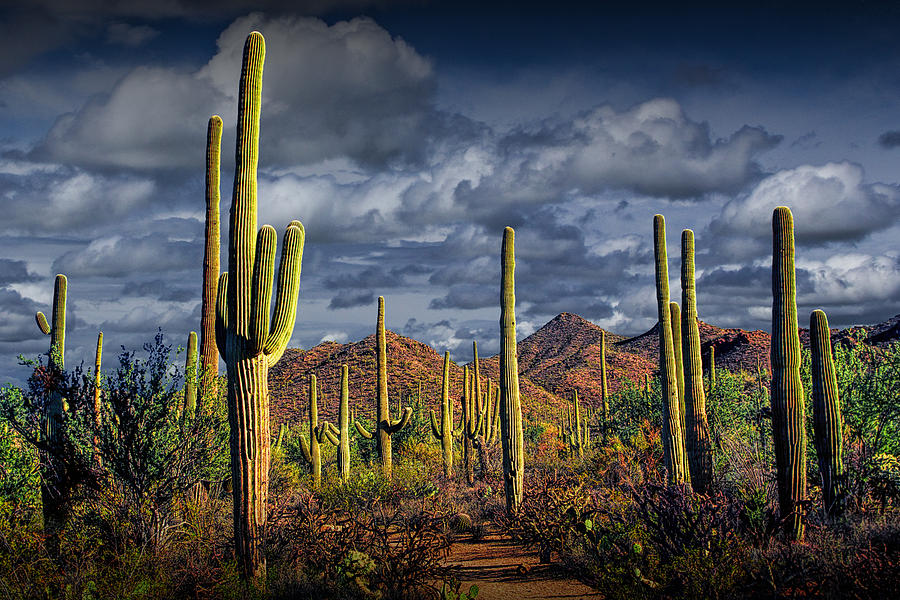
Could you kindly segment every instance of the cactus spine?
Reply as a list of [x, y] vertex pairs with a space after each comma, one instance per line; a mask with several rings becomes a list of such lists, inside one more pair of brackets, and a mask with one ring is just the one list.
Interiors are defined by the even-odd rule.
[[[48, 367], [54, 380], [61, 376], [64, 366], [66, 317], [67, 283], [66, 275], [56, 274], [52, 310], [52, 326], [41, 311], [36, 312], [36, 322], [42, 333], [50, 336], [50, 345]], [[45, 531], [54, 532], [65, 520], [65, 508], [68, 497], [68, 485], [59, 471], [48, 464], [50, 458], [46, 454], [41, 457], [42, 474], [41, 483], [42, 510]], [[44, 442], [54, 447], [59, 441], [59, 428], [63, 413], [67, 410], [66, 402], [59, 390], [51, 390], [48, 405], [41, 417], [41, 433]]]
[[684, 471], [685, 461], [684, 436], [680, 412], [673, 337], [669, 304], [669, 289], [665, 230], [665, 221], [663, 215], [657, 214], [654, 218], [654, 241], [656, 272], [656, 285], [659, 323], [660, 377], [663, 405], [663, 423], [662, 432], [664, 457], [670, 484], [683, 484], [686, 480]]
[[434, 410], [430, 410], [430, 416], [432, 432], [435, 438], [441, 441], [442, 451], [442, 459], [445, 476], [449, 478], [453, 476], [453, 407], [449, 395], [449, 371], [450, 357], [449, 352], [445, 352], [443, 365], [441, 397], [441, 427], [437, 426]]
[[269, 315], [273, 284], [276, 231], [267, 224], [257, 231], [257, 177], [259, 122], [265, 42], [260, 32], [252, 32], [247, 39], [243, 52], [239, 94], [234, 189], [230, 214], [228, 270], [220, 276], [217, 293], [216, 342], [227, 366], [230, 445], [233, 488], [235, 549], [242, 577], [264, 584], [266, 571], [264, 548], [271, 438], [269, 420], [268, 371], [281, 357], [291, 336], [295, 320], [305, 233], [300, 221], [292, 221], [286, 229], [280, 263], [274, 313], [270, 325]]
[[681, 248], [682, 252], [681, 281], [683, 311], [682, 316], [682, 355], [684, 363], [684, 372], [686, 440], [686, 449], [692, 486], [695, 491], [702, 493], [707, 491], [712, 475], [712, 460], [709, 429], [705, 406], [706, 400], [704, 389], [696, 297], [694, 249], [694, 235], [692, 230], [687, 229], [682, 232]]
[[511, 514], [517, 512], [523, 500], [524, 490], [524, 442], [518, 376], [515, 312], [515, 282], [514, 278], [515, 264], [514, 241], [515, 231], [510, 227], [505, 227], [501, 251], [500, 356], [500, 402], [501, 438], [503, 457], [503, 469], [507, 512]]
[[376, 329], [376, 355], [377, 371], [376, 394], [376, 428], [374, 432], [369, 432], [357, 421], [355, 425], [360, 434], [368, 439], [376, 436], [376, 448], [382, 463], [382, 472], [386, 478], [392, 479], [392, 458], [391, 435], [406, 426], [413, 411], [410, 407], [406, 407], [398, 421], [391, 420], [388, 394], [386, 356], [386, 340], [384, 324], [385, 306], [384, 297], [379, 295]]
[[220, 266], [220, 151], [223, 123], [221, 117], [214, 115], [209, 119], [207, 135], [206, 203], [205, 242], [203, 270], [203, 287], [201, 313], [200, 350], [203, 386], [205, 390], [218, 374], [219, 357], [217, 352], [215, 340], [215, 319], [217, 284]]
[[804, 396], [800, 374], [800, 362], [801, 358], [796, 303], [793, 221], [791, 211], [786, 207], [777, 207], [773, 214], [773, 252], [772, 285], [773, 294], [771, 360], [772, 370], [771, 395], [773, 430], [780, 509], [787, 533], [791, 538], [799, 540], [803, 537], [803, 503], [806, 499], [805, 426]]
[[843, 448], [842, 430], [843, 422], [831, 347], [830, 331], [825, 313], [820, 310], [814, 310], [810, 318], [810, 339], [812, 354], [812, 395], [814, 420], [815, 443], [822, 480], [823, 499], [825, 512], [829, 517], [837, 517], [843, 512], [844, 496], [843, 487], [844, 483]]

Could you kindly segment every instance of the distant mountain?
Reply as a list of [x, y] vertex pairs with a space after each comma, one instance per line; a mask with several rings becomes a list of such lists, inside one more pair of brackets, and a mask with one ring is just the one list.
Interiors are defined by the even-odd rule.
[[[600, 327], [574, 314], [563, 312], [518, 344], [520, 383], [524, 411], [528, 413], [549, 406], [560, 406], [576, 389], [586, 405], [600, 406]], [[339, 401], [341, 364], [349, 365], [351, 407], [356, 407], [360, 416], [374, 417], [375, 364], [375, 334], [360, 341], [346, 344], [325, 342], [308, 350], [289, 349], [270, 371], [269, 384], [271, 393], [270, 412], [274, 424], [299, 422], [308, 419], [308, 377], [314, 373], [317, 377], [320, 419], [335, 420]], [[394, 418], [398, 415], [397, 401], [402, 399], [403, 405], [418, 392], [419, 384], [428, 406], [437, 407], [440, 396], [443, 355], [422, 342], [387, 331], [388, 388]], [[720, 328], [701, 321], [699, 325], [704, 369], [708, 367], [709, 348], [714, 345], [717, 368], [755, 372], [757, 364], [768, 369], [770, 335], [764, 331]], [[609, 392], [616, 392], [627, 378], [636, 383], [656, 374], [658, 357], [658, 329], [656, 325], [643, 334], [630, 338], [608, 332], [606, 353]], [[900, 314], [882, 323], [832, 331], [833, 343], [851, 343], [859, 336], [866, 343], [879, 346], [900, 339]], [[459, 419], [463, 366], [451, 362], [451, 396], [455, 405], [455, 417]], [[481, 358], [481, 373], [484, 378], [499, 379], [499, 356]], [[808, 345], [808, 330], [800, 329], [801, 343]]]

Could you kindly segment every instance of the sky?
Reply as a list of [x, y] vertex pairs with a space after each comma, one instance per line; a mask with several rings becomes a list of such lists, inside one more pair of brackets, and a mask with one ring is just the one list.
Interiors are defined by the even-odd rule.
[[617, 334], [638, 335], [656, 323], [652, 235], [653, 214], [666, 215], [672, 300], [680, 300], [680, 232], [691, 227], [696, 235], [698, 309], [701, 319], [719, 326], [769, 330], [771, 319], [771, 213], [786, 204], [794, 213], [799, 317], [803, 326], [814, 308], [825, 310], [833, 327], [879, 322], [900, 313], [900, 110], [900, 7], [878, 2], [590, 3], [351, 0], [223, 0], [214, 6], [192, 0], [33, 0], [27, 3], [0, 1], [0, 379], [19, 383], [28, 373], [16, 356], [36, 357], [50, 345], [34, 323], [35, 310], [50, 313], [55, 273], [69, 277], [66, 365], [92, 364], [97, 331], [104, 331], [106, 365], [124, 349], [138, 349], [161, 328], [171, 344], [184, 345], [189, 331], [199, 329], [204, 237], [206, 126], [211, 114], [222, 115], [222, 253], [227, 253], [227, 222], [233, 175], [237, 90], [243, 41], [255, 29], [266, 37], [259, 161], [259, 221], [282, 231], [293, 218], [303, 221], [307, 232], [297, 321], [290, 346], [309, 348], [325, 340], [357, 341], [374, 331], [377, 296], [385, 295], [387, 327], [468, 362], [473, 338], [487, 356], [499, 350], [499, 250], [504, 226], [516, 228], [518, 335], [524, 338], [560, 312], [574, 312]]

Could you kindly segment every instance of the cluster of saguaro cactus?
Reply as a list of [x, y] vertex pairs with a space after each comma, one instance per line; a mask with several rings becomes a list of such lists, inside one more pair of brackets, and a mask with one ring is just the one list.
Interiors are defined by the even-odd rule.
[[812, 358], [811, 365], [814, 426], [814, 439], [822, 482], [823, 500], [825, 513], [831, 517], [839, 516], [843, 512], [844, 498], [843, 438], [842, 434], [843, 422], [831, 347], [830, 331], [825, 313], [820, 310], [814, 310], [810, 318], [810, 341]]
[[682, 231], [681, 250], [681, 282], [683, 311], [681, 328], [683, 369], [683, 399], [686, 442], [686, 449], [692, 486], [694, 490], [704, 494], [707, 490], [712, 476], [712, 459], [703, 380], [695, 280], [694, 251], [694, 235], [692, 230], [688, 229]]
[[350, 467], [349, 426], [350, 417], [349, 412], [349, 372], [348, 365], [344, 364], [341, 370], [341, 394], [340, 399], [338, 427], [328, 422], [323, 422], [319, 427], [318, 440], [321, 444], [326, 440], [338, 448], [338, 463], [341, 481], [346, 482], [349, 476]]
[[779, 505], [788, 535], [796, 539], [802, 538], [804, 527], [804, 503], [806, 499], [805, 424], [804, 394], [800, 374], [801, 357], [796, 302], [793, 218], [789, 208], [781, 206], [773, 210], [773, 233], [772, 289], [773, 293], [771, 352], [772, 377], [771, 386], [772, 417]]
[[229, 223], [228, 271], [220, 276], [217, 291], [216, 316], [216, 344], [227, 365], [231, 465], [232, 469], [235, 547], [239, 565], [244, 577], [259, 582], [265, 581], [266, 565], [264, 550], [271, 438], [269, 420], [268, 369], [280, 359], [292, 334], [295, 321], [305, 232], [300, 221], [292, 221], [287, 227], [283, 240], [274, 313], [270, 322], [269, 315], [272, 292], [277, 233], [268, 224], [257, 230], [257, 176], [259, 123], [265, 42], [260, 32], [252, 32], [247, 38], [243, 51], [239, 91], [234, 188]]
[[[445, 476], [449, 478], [453, 476], [453, 443], [455, 434], [453, 420], [453, 404], [450, 399], [449, 388], [449, 374], [450, 356], [448, 350], [444, 356], [442, 375], [441, 400], [441, 425], [438, 427], [433, 409], [430, 414], [432, 433], [436, 439], [440, 440], [442, 449], [442, 460]], [[458, 431], [462, 432], [462, 423]]]
[[660, 379], [662, 389], [663, 409], [663, 421], [662, 430], [664, 459], [670, 482], [674, 484], [682, 484], [686, 481], [685, 464], [684, 432], [681, 419], [674, 345], [669, 304], [669, 288], [664, 216], [657, 214], [654, 218], [654, 240], [659, 333]]
[[477, 408], [477, 403], [474, 398], [472, 373], [466, 365], [463, 370], [463, 391], [461, 402], [463, 421], [462, 426], [463, 462], [467, 481], [470, 485], [474, 483], [474, 462], [475, 442], [481, 425], [482, 417], [481, 413]]
[[396, 420], [390, 419], [390, 409], [388, 395], [387, 374], [386, 341], [384, 323], [385, 308], [384, 297], [379, 295], [376, 331], [376, 355], [377, 371], [376, 394], [376, 420], [374, 432], [369, 432], [357, 421], [355, 425], [360, 435], [368, 439], [376, 436], [376, 448], [382, 464], [382, 472], [389, 480], [392, 476], [392, 458], [391, 435], [405, 427], [409, 421], [413, 410], [407, 406], [403, 411], [401, 417]]
[[560, 431], [563, 443], [570, 453], [583, 459], [585, 450], [590, 446], [590, 421], [593, 417], [593, 413], [589, 409], [584, 416], [579, 399], [578, 391], [574, 389], [572, 403], [566, 405], [564, 420], [560, 427]]
[[501, 439], [503, 454], [503, 472], [507, 512], [512, 514], [518, 511], [524, 496], [524, 441], [518, 377], [517, 348], [515, 314], [515, 282], [514, 278], [515, 264], [514, 241], [515, 231], [510, 227], [505, 227], [501, 251], [500, 354], [500, 403]]
[[300, 440], [301, 450], [303, 457], [310, 469], [310, 472], [313, 478], [313, 485], [318, 488], [321, 483], [321, 466], [320, 431], [318, 420], [317, 393], [317, 377], [312, 373], [309, 377], [308, 402], [309, 413], [308, 432], [308, 442], [301, 435]]

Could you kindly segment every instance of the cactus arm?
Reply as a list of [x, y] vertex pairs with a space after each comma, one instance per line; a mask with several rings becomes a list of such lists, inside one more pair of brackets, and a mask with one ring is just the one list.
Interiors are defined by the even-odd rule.
[[228, 313], [227, 306], [228, 272], [223, 272], [219, 277], [217, 288], [215, 327], [215, 340], [219, 353], [224, 360], [226, 358], [227, 320]]
[[354, 421], [354, 425], [360, 435], [366, 439], [371, 439], [374, 437], [372, 433], [366, 430], [358, 421]]
[[36, 321], [38, 326], [40, 330], [44, 335], [48, 335], [52, 332], [49, 324], [43, 312], [39, 311], [36, 314]]
[[402, 416], [397, 421], [390, 421], [384, 428], [389, 434], [393, 434], [404, 428], [408, 423], [412, 414], [412, 407], [406, 407], [403, 412]]
[[335, 436], [331, 430], [334, 426], [328, 422], [322, 422], [318, 427], [316, 433], [317, 440], [321, 443], [328, 442], [335, 446], [339, 446], [340, 442], [339, 438]]
[[335, 437], [340, 435], [340, 429], [332, 424], [331, 422], [325, 422], [325, 425], [327, 425], [328, 431], [332, 433]]
[[312, 464], [312, 458], [311, 454], [310, 447], [305, 438], [301, 434], [299, 437], [301, 451], [304, 459], [308, 464]]
[[305, 240], [305, 230], [302, 224], [295, 220], [288, 225], [284, 237], [279, 269], [275, 306], [272, 322], [263, 350], [268, 357], [270, 366], [280, 359], [291, 337], [296, 319], [303, 251]]
[[430, 421], [432, 434], [436, 439], [440, 440], [442, 439], [442, 435], [439, 427], [438, 427], [434, 411], [432, 408], [430, 411]]
[[277, 237], [275, 229], [268, 225], [264, 225], [258, 232], [256, 243], [256, 253], [254, 259], [251, 317], [249, 337], [250, 343], [248, 350], [251, 355], [256, 355], [263, 351], [264, 345], [268, 336], [269, 322], [269, 313], [271, 302], [272, 284], [274, 273], [274, 261]]

